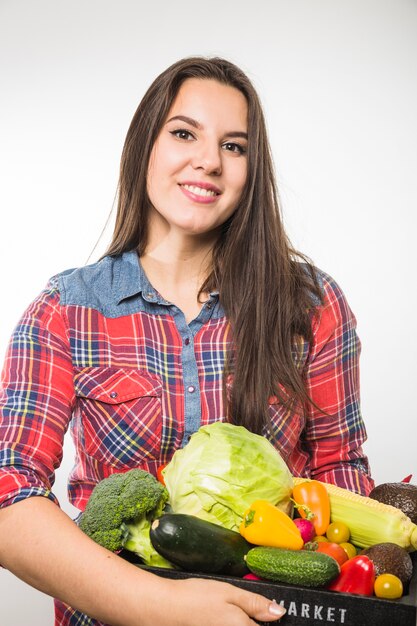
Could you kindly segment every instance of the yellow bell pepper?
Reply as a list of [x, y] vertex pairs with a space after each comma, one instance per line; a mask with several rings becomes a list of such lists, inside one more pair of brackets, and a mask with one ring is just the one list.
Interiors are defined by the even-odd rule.
[[246, 510], [239, 528], [240, 534], [249, 542], [256, 545], [289, 549], [298, 550], [303, 547], [303, 541], [299, 530], [291, 518], [285, 513], [269, 502], [264, 500], [257, 500]]

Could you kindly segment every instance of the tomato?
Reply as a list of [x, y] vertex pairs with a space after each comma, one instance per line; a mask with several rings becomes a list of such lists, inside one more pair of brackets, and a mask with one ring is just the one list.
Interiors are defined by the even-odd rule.
[[346, 551], [336, 543], [325, 541], [323, 541], [318, 543], [316, 551], [324, 553], [332, 557], [337, 561], [340, 566], [349, 559], [348, 558]]
[[339, 545], [345, 550], [347, 554], [349, 559], [355, 557], [357, 554], [357, 550], [355, 546], [351, 543], [347, 542], [341, 542]]
[[167, 464], [161, 464], [157, 469], [157, 477], [158, 481], [165, 485], [164, 477], [163, 476], [162, 472], [164, 468], [165, 468]]
[[323, 542], [327, 542], [329, 541], [326, 536], [322, 535], [317, 535], [311, 540], [314, 542], [319, 542], [317, 543]]
[[401, 597], [403, 593], [403, 586], [401, 581], [396, 575], [385, 573], [378, 576], [377, 577], [374, 584], [374, 591], [375, 595], [379, 598], [390, 599], [397, 599]]
[[332, 522], [328, 527], [326, 531], [326, 535], [330, 542], [338, 543], [339, 544], [343, 542], [348, 542], [350, 538], [350, 531], [346, 524], [342, 522]]

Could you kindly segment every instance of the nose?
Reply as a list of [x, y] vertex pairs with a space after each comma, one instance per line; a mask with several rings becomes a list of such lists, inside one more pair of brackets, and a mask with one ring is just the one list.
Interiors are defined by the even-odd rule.
[[205, 173], [213, 175], [220, 175], [222, 170], [221, 151], [221, 147], [215, 142], [205, 141], [203, 142], [199, 142], [198, 147], [196, 144], [196, 151], [192, 159], [192, 167], [195, 169], [202, 169]]

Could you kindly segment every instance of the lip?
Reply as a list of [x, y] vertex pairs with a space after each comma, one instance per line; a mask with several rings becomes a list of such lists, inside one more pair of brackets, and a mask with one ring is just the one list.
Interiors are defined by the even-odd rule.
[[[219, 188], [212, 184], [211, 183], [195, 181], [183, 181], [178, 184], [183, 194], [190, 199], [195, 202], [205, 204], [209, 204], [215, 202], [221, 194], [222, 192]], [[198, 187], [198, 188], [213, 192], [216, 195], [200, 195], [194, 192], [190, 189], [188, 189], [184, 186], [191, 187]]]
[[179, 183], [180, 186], [186, 185], [189, 186], [193, 186], [200, 187], [200, 188], [208, 190], [213, 191], [217, 194], [221, 194], [222, 192], [218, 187], [211, 183], [199, 181], [197, 181], [186, 180]]

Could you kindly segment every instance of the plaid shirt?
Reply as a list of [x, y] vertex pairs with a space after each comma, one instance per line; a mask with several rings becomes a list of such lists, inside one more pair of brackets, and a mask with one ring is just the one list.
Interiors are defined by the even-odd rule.
[[[159, 464], [168, 462], [176, 449], [184, 445], [199, 426], [225, 418], [222, 384], [222, 374], [226, 356], [232, 345], [231, 330], [216, 293], [212, 293], [196, 319], [188, 325], [181, 311], [161, 297], [149, 283], [134, 251], [118, 257], [107, 257], [95, 264], [55, 276], [40, 295], [28, 308], [13, 334], [5, 360], [0, 398], [0, 505], [6, 506], [29, 496], [42, 495], [56, 501], [52, 491], [54, 472], [61, 462], [65, 431], [70, 427], [76, 450], [76, 462], [69, 478], [69, 499], [74, 506], [83, 510], [95, 484], [112, 473], [140, 467], [154, 474]], [[373, 485], [361, 446], [366, 437], [359, 406], [358, 361], [360, 346], [355, 329], [355, 319], [338, 285], [327, 274], [317, 271], [324, 295], [324, 304], [312, 319], [314, 339], [310, 344], [304, 342], [297, 350], [310, 396], [327, 414], [310, 407], [308, 414], [291, 414], [270, 397], [270, 415], [273, 428], [269, 437], [280, 452], [294, 475], [312, 477], [367, 494]], [[56, 626], [88, 626], [99, 623], [56, 602]]]

